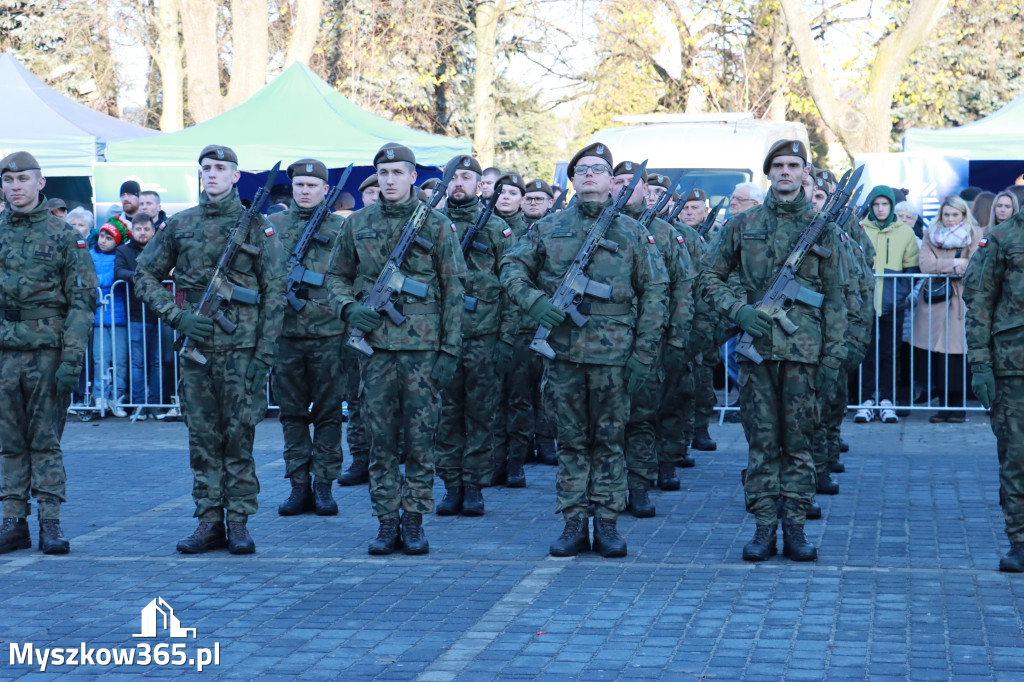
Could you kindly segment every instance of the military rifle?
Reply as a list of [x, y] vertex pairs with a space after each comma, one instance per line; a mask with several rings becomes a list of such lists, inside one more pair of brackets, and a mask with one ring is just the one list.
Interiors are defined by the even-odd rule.
[[[429, 285], [409, 277], [402, 273], [400, 269], [410, 248], [415, 244], [427, 252], [433, 248], [433, 243], [418, 234], [430, 213], [444, 195], [457, 167], [455, 163], [449, 163], [440, 181], [434, 188], [428, 202], [419, 204], [415, 209], [403, 228], [399, 240], [370, 292], [363, 298], [362, 304], [377, 312], [384, 312], [397, 327], [408, 319], [394, 303], [402, 292], [421, 299], [427, 296]], [[356, 328], [346, 343], [347, 346], [371, 357], [375, 352], [365, 339], [366, 333]]]
[[864, 186], [858, 186], [850, 198], [850, 200], [837, 219], [836, 224], [842, 227], [846, 224], [851, 216], [857, 209], [857, 201], [859, 200], [863, 187]]
[[[615, 201], [609, 206], [605, 207], [589, 231], [580, 249], [551, 299], [554, 305], [567, 313], [574, 323], [581, 328], [591, 319], [578, 309], [578, 305], [583, 302], [584, 295], [589, 295], [602, 300], [609, 300], [613, 291], [611, 285], [595, 282], [584, 274], [584, 270], [589, 264], [597, 248], [604, 248], [612, 252], [618, 251], [618, 244], [604, 238], [607, 231], [624, 207], [642, 176], [647, 164], [646, 159], [634, 174], [631, 182], [620, 190]], [[547, 327], [540, 325], [530, 345], [530, 349], [550, 359], [554, 359], [556, 355], [547, 340], [551, 330]]]
[[323, 286], [326, 274], [314, 272], [304, 267], [302, 262], [314, 240], [323, 245], [329, 242], [329, 238], [318, 233], [319, 229], [341, 192], [353, 168], [351, 163], [343, 173], [340, 179], [325, 199], [317, 208], [307, 222], [296, 245], [288, 258], [289, 272], [286, 293], [286, 299], [296, 311], [302, 310], [307, 303], [297, 295], [301, 285]]
[[[678, 192], [681, 186], [681, 180], [672, 190], [661, 193], [653, 207], [648, 207], [637, 221], [646, 229], [648, 230], [654, 218], [663, 211], [669, 200], [674, 192]], [[687, 191], [687, 195], [691, 192], [696, 183], [691, 181], [691, 185]]]
[[665, 217], [666, 222], [672, 223], [679, 215], [686, 203], [685, 198], [689, 196], [689, 193], [692, 193], [692, 189], [685, 195], [680, 195], [678, 200], [669, 215]]
[[723, 197], [700, 225], [696, 229], [699, 236], [703, 239], [714, 224], [718, 214], [727, 199]]
[[[492, 215], [504, 183], [498, 183], [474, 224], [468, 228], [460, 243], [464, 257], [467, 257], [471, 249], [481, 253], [485, 253], [490, 249], [487, 245], [477, 241], [475, 239]], [[465, 309], [471, 311], [475, 311], [479, 300], [468, 294], [465, 297]]]
[[[224, 315], [228, 303], [232, 301], [255, 305], [261, 301], [257, 291], [234, 284], [227, 277], [238, 254], [242, 252], [254, 257], [260, 256], [261, 248], [245, 242], [252, 224], [259, 217], [280, 169], [280, 160], [270, 172], [264, 186], [258, 191], [249, 207], [242, 212], [231, 231], [227, 242], [208, 285], [194, 311], [199, 316], [215, 321], [226, 333], [232, 334], [238, 326]], [[198, 350], [196, 341], [190, 337], [185, 337], [178, 355], [204, 366], [208, 360]]]
[[[845, 208], [851, 195], [851, 188], [855, 188], [863, 171], [863, 165], [854, 170], [847, 171], [826, 203], [800, 235], [796, 245], [762, 298], [756, 305], [757, 309], [766, 313], [776, 321], [787, 335], [793, 335], [799, 327], [786, 315], [798, 301], [819, 309], [823, 303], [824, 296], [801, 285], [796, 278], [796, 274], [807, 255], [812, 252], [824, 259], [831, 257], [833, 251], [817, 243], [828, 223], [833, 222]], [[754, 338], [745, 331], [737, 344], [736, 352], [757, 364], [763, 363], [763, 358], [754, 347]]]
[[561, 209], [565, 202], [567, 190], [563, 190], [553, 204], [553, 205], [546, 210], [542, 217], [545, 217]]

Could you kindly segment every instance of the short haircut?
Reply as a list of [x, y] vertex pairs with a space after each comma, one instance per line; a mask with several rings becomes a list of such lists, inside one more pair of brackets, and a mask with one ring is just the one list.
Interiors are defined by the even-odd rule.
[[148, 195], [153, 197], [157, 203], [161, 203], [161, 198], [158, 192], [151, 190], [146, 190], [141, 192], [140, 196]]
[[354, 208], [355, 204], [355, 200], [352, 194], [346, 191], [341, 192], [332, 208], [340, 210], [350, 210]]
[[95, 220], [93, 213], [83, 207], [79, 206], [69, 211], [65, 217], [65, 220], [69, 223], [72, 218], [81, 217], [85, 217], [90, 224], [93, 224]]
[[140, 211], [133, 217], [132, 222], [132, 226], [134, 227], [140, 224], [154, 224], [152, 217]]
[[902, 201], [897, 203], [893, 210], [894, 213], [905, 212], [912, 214], [915, 218], [915, 222], [919, 214], [916, 208], [911, 204], [907, 201]]
[[734, 189], [734, 191], [738, 189], [745, 188], [748, 190], [749, 198], [759, 203], [763, 203], [765, 196], [765, 191], [759, 184], [751, 182], [738, 183]]
[[502, 175], [502, 171], [500, 169], [493, 167], [489, 167], [484, 169], [482, 175], [485, 176], [492, 175], [496, 177], [500, 177]]

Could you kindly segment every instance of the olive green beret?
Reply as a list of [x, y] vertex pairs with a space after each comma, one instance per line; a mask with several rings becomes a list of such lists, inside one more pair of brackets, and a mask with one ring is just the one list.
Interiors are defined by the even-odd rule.
[[292, 163], [287, 169], [287, 174], [290, 179], [294, 179], [295, 176], [307, 176], [321, 179], [326, 183], [328, 180], [328, 170], [326, 166], [323, 162], [309, 158], [305, 158]]
[[702, 190], [698, 188], [694, 188], [691, 192], [686, 198], [686, 202], [695, 201], [707, 202], [707, 197], [706, 193]]
[[660, 174], [648, 174], [647, 182], [650, 185], [662, 187], [666, 189], [671, 189], [671, 182], [668, 176]]
[[362, 192], [368, 188], [375, 187], [379, 187], [377, 175], [376, 174], [372, 174], [363, 181], [359, 186], [358, 191]]
[[41, 170], [40, 165], [32, 155], [25, 151], [20, 151], [9, 154], [0, 161], [0, 173], [9, 171], [16, 172], [27, 170]]
[[571, 180], [574, 176], [574, 169], [581, 158], [588, 156], [599, 157], [605, 160], [610, 168], [614, 167], [612, 154], [609, 148], [603, 143], [597, 142], [586, 146], [580, 150], [573, 156], [568, 165], [568, 176]]
[[806, 146], [800, 140], [781, 140], [773, 145], [766, 156], [763, 165], [763, 173], [768, 174], [773, 159], [778, 156], [796, 156], [802, 159], [806, 163], [809, 157]]
[[[622, 161], [616, 165], [613, 171], [614, 176], [634, 174], [635, 170], [640, 166], [632, 161]], [[648, 174], [645, 169], [641, 178], [644, 182], [647, 182], [649, 178]]]
[[420, 188], [425, 191], [430, 191], [434, 189], [438, 185], [439, 181], [435, 178], [430, 178], [421, 183]]
[[513, 186], [518, 188], [522, 194], [526, 193], [525, 183], [521, 175], [515, 172], [510, 172], [502, 175], [495, 181], [495, 187], [500, 184]]
[[405, 161], [414, 164], [416, 163], [415, 156], [412, 150], [405, 146], [398, 143], [391, 142], [383, 145], [374, 157], [373, 162], [374, 168], [383, 163], [388, 163], [401, 161]]
[[207, 157], [212, 157], [220, 161], [226, 161], [238, 165], [238, 159], [236, 154], [231, 148], [220, 145], [207, 145], [201, 152], [197, 161], [200, 163]]
[[836, 184], [838, 181], [834, 174], [829, 170], [825, 169], [821, 169], [814, 172], [815, 178], [819, 178], [823, 180], [828, 183]]
[[448, 165], [454, 164], [457, 170], [467, 170], [472, 171], [480, 175], [483, 173], [482, 168], [478, 160], [470, 155], [459, 155], [452, 158], [448, 163]]
[[548, 183], [541, 179], [535, 179], [526, 184], [526, 192], [543, 192], [553, 199], [554, 195], [554, 192]]
[[67, 209], [67, 206], [64, 200], [58, 197], [47, 199], [46, 206], [47, 209]]

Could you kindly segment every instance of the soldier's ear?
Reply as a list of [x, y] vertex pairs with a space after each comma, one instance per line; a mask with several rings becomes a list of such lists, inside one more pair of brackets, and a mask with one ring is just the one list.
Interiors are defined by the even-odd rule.
[[46, 184], [46, 178], [40, 174], [38, 185], [38, 190], [36, 191], [42, 191]]
[[233, 174], [233, 179], [232, 184], [237, 184], [237, 183], [240, 178], [241, 172], [236, 169]]

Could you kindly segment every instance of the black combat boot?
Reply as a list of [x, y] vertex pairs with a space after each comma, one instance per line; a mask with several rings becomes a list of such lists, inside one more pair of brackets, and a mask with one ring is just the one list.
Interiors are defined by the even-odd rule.
[[484, 515], [484, 500], [480, 486], [467, 485], [464, 489], [464, 496], [462, 506], [462, 515], [469, 517], [478, 517]]
[[816, 473], [816, 494], [835, 495], [839, 493], [839, 486], [831, 477], [830, 473], [827, 471], [821, 471]]
[[707, 425], [696, 429], [691, 445], [694, 449], [704, 451], [715, 451], [717, 448], [717, 443], [710, 436]]
[[849, 443], [844, 440], [840, 437], [840, 442], [839, 449], [840, 453], [844, 453], [848, 452], [850, 448]]
[[816, 561], [817, 557], [817, 551], [815, 547], [807, 541], [804, 532], [804, 526], [801, 524], [792, 524], [783, 522], [783, 555], [794, 561], [803, 562]]
[[0, 554], [6, 553], [21, 549], [28, 549], [32, 546], [28, 524], [26, 518], [17, 518], [9, 517], [3, 519], [3, 523], [0, 527]]
[[463, 507], [464, 491], [463, 487], [458, 485], [450, 485], [446, 484], [446, 492], [442, 500], [436, 507], [436, 514], [439, 516], [452, 516], [459, 515], [462, 511]]
[[1024, 573], [1024, 542], [1011, 542], [1011, 548], [1007, 554], [1000, 558], [999, 569], [1002, 572], [1019, 573]]
[[841, 461], [837, 460], [829, 463], [829, 471], [832, 473], [845, 473], [845, 465]]
[[753, 539], [743, 547], [743, 560], [753, 562], [764, 561], [777, 554], [777, 525], [757, 525]]
[[331, 484], [331, 480], [317, 478], [313, 486], [313, 491], [316, 515], [325, 516], [332, 516], [338, 514], [338, 506], [332, 495]]
[[362, 457], [354, 458], [348, 469], [342, 475], [338, 480], [339, 486], [352, 486], [368, 484], [369, 480], [368, 469], [368, 455]]
[[552, 556], [561, 557], [571, 557], [590, 550], [589, 524], [586, 516], [580, 515], [567, 520], [562, 533], [556, 541], [549, 547], [549, 552]]
[[508, 479], [508, 460], [504, 457], [494, 462], [494, 465], [490, 485], [492, 487], [497, 487], [504, 486]]
[[423, 555], [429, 553], [429, 543], [422, 525], [422, 514], [413, 512], [405, 512], [402, 516], [401, 524], [404, 543], [404, 550], [406, 555]]
[[299, 483], [293, 480], [291, 484], [292, 486], [290, 495], [278, 508], [279, 515], [287, 516], [299, 515], [314, 511], [315, 506], [314, 497], [310, 482]]
[[402, 544], [400, 526], [398, 518], [393, 517], [379, 520], [379, 529], [377, 537], [369, 543], [368, 552], [371, 555], [388, 555], [396, 551]]
[[610, 518], [595, 518], [593, 542], [593, 550], [605, 558], [618, 558], [625, 557], [627, 553], [626, 539], [619, 535], [616, 525], [616, 519]]
[[665, 491], [675, 491], [680, 489], [680, 482], [676, 474], [676, 468], [674, 464], [670, 463], [659, 463], [658, 468], [658, 476], [656, 484], [659, 489]]
[[678, 467], [683, 468], [691, 468], [695, 467], [696, 462], [693, 456], [689, 452], [688, 446], [682, 455], [679, 460]]
[[60, 554], [67, 554], [70, 549], [70, 545], [61, 528], [59, 519], [39, 519], [39, 538], [38, 547], [45, 554], [51, 555]]
[[227, 541], [223, 522], [200, 522], [194, 532], [189, 536], [177, 542], [177, 551], [186, 554], [196, 554], [227, 547]]
[[508, 466], [506, 487], [511, 488], [526, 488], [526, 481], [524, 467], [524, 459], [509, 457], [508, 462]]
[[227, 540], [229, 553], [235, 555], [251, 554], [255, 553], [255, 543], [247, 528], [247, 521], [227, 521]]
[[541, 462], [547, 465], [554, 466], [558, 465], [556, 441], [552, 438], [536, 436], [536, 442], [537, 452]]
[[806, 513], [806, 520], [817, 520], [821, 519], [822, 515], [822, 511], [820, 506], [817, 502], [813, 502], [811, 506]]
[[630, 489], [628, 499], [628, 510], [635, 518], [647, 518], [654, 517], [656, 513], [655, 505], [651, 502], [646, 488], [640, 489]]

